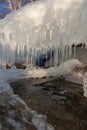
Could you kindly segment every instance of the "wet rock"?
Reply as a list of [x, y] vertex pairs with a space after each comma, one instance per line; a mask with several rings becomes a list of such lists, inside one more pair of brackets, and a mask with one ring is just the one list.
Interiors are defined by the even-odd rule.
[[[45, 84], [37, 86], [32, 86], [32, 81], [33, 83], [35, 79], [31, 79], [31, 83], [29, 79], [23, 80], [25, 81], [21, 80], [13, 83], [12, 86], [14, 88], [14, 92], [21, 96], [28, 105], [33, 109], [42, 114], [42, 113], [46, 115], [48, 119], [48, 122], [54, 126], [56, 130], [87, 130], [87, 97], [86, 99], [83, 95], [83, 89], [82, 85], [76, 84], [64, 80], [63, 78], [62, 80], [58, 79], [48, 82], [45, 83]], [[21, 86], [21, 89], [18, 87], [19, 86]], [[14, 86], [16, 86], [16, 90], [15, 88]], [[30, 82], [31, 84], [31, 85], [29, 84]], [[25, 92], [26, 94], [26, 95], [24, 94]], [[42, 78], [41, 81], [42, 83]], [[40, 80], [39, 78], [38, 80]], [[22, 91], [23, 89], [23, 93]], [[21, 91], [21, 95], [20, 93]], [[17, 85], [18, 83], [18, 86]]]

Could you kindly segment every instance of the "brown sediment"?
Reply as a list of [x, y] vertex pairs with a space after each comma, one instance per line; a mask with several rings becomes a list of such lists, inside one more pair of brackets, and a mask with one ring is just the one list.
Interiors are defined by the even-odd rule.
[[16, 68], [19, 69], [26, 69], [27, 67], [27, 66], [20, 63], [15, 63]]

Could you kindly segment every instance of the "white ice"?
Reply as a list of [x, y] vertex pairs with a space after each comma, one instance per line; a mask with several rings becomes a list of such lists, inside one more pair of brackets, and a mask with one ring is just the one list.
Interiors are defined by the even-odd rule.
[[[87, 14], [86, 13], [87, 7], [86, 5], [87, 1], [85, 0], [74, 0], [76, 1], [70, 0], [40, 0], [40, 3], [39, 1], [34, 3], [35, 4], [29, 4], [17, 11], [16, 11], [9, 15], [3, 20], [2, 19], [0, 23], [1, 37], [1, 43], [2, 41], [4, 45], [14, 43], [14, 45], [17, 44], [26, 44], [26, 43], [33, 47], [39, 47], [44, 46], [53, 45], [61, 47], [63, 46], [60, 44], [71, 44], [75, 43], [86, 42], [86, 33], [87, 29], [86, 22], [86, 18]], [[13, 45], [12, 47], [11, 45], [11, 49], [14, 49]]]
[[[84, 43], [84, 41], [86, 45], [87, 37], [86, 38], [87, 27], [87, 23], [86, 25], [87, 17], [87, 1], [85, 0], [42, 0], [29, 4], [22, 8], [17, 11], [15, 11], [7, 16], [6, 17], [6, 18], [0, 21], [0, 63], [1, 65], [9, 62], [11, 65], [15, 62], [20, 62], [25, 61], [23, 62], [29, 63], [29, 58], [32, 59], [33, 57], [30, 58], [29, 54], [30, 48], [35, 49], [37, 53], [38, 49], [40, 52], [42, 48], [47, 49], [52, 48], [58, 48], [63, 51], [62, 52], [63, 57], [64, 55], [64, 49], [65, 45], [69, 46], [69, 58], [72, 53], [71, 50], [71, 45], [73, 44]], [[26, 49], [27, 54], [25, 54], [25, 47]], [[35, 57], [37, 56], [37, 54], [36, 55], [35, 53]], [[34, 55], [34, 51], [33, 54], [31, 55]]]

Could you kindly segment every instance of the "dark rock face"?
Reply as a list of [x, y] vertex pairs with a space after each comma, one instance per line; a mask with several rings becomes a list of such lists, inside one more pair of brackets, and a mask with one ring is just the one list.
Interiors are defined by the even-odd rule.
[[35, 110], [39, 113], [44, 114], [47, 116], [49, 123], [53, 125], [54, 126], [56, 130], [87, 130], [87, 97], [86, 99], [83, 95], [83, 88], [81, 85], [72, 83], [67, 81], [58, 79], [48, 82], [45, 83], [45, 84], [37, 86], [32, 86], [32, 85], [35, 81], [36, 80], [43, 80], [41, 79], [23, 79], [25, 80], [20, 80], [12, 84], [11, 84], [14, 89], [14, 92], [21, 96], [23, 99], [29, 106], [30, 107]]

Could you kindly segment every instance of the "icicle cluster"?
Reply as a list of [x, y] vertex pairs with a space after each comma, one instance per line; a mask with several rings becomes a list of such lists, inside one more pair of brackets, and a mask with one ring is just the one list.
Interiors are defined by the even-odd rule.
[[[16, 63], [23, 63], [33, 65], [43, 66], [45, 62], [49, 60], [50, 62], [50, 66], [56, 66], [62, 62], [73, 57], [75, 57], [76, 53], [76, 46], [78, 43], [82, 43], [86, 43], [87, 40], [86, 35], [87, 30], [86, 21], [87, 15], [86, 10], [87, 12], [86, 4], [87, 6], [87, 1], [85, 0], [74, 0], [76, 1], [70, 0], [46, 0], [42, 1], [33, 3], [35, 4], [30, 4], [17, 11], [16, 11], [9, 15], [4, 19], [0, 21], [0, 66], [2, 66], [8, 63], [12, 65]], [[72, 47], [73, 43], [75, 45]], [[87, 45], [85, 44], [85, 48]]]

